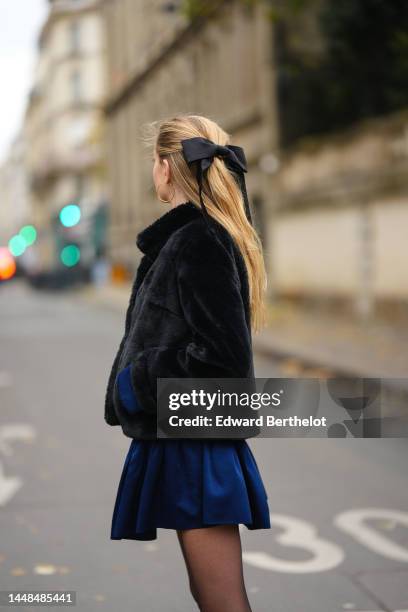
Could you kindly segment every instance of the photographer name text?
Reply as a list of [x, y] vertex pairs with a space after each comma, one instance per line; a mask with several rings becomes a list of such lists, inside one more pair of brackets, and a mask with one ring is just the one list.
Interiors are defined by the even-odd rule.
[[218, 415], [214, 417], [205, 416], [185, 417], [180, 417], [176, 415], [171, 415], [168, 420], [170, 426], [175, 427], [239, 427], [252, 427], [257, 426], [261, 427], [265, 426], [270, 427], [327, 427], [327, 417], [316, 418], [311, 415], [308, 417], [302, 417], [292, 416], [284, 418], [275, 417], [274, 415], [260, 415], [257, 417], [243, 418], [239, 418], [228, 415]]

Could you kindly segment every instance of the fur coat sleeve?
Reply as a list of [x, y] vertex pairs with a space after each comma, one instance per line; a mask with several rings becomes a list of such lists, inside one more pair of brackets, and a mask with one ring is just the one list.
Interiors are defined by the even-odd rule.
[[130, 379], [138, 401], [145, 411], [152, 414], [156, 412], [157, 398], [156, 383], [158, 377], [175, 378], [187, 377], [191, 378], [210, 377], [219, 378], [246, 377], [250, 375], [252, 366], [252, 353], [251, 332], [247, 322], [240, 278], [233, 253], [222, 242], [206, 232], [187, 241], [181, 248], [174, 262], [176, 269], [176, 289], [182, 314], [190, 329], [190, 341], [182, 346], [163, 346], [151, 347], [138, 352], [132, 359], [130, 366]]

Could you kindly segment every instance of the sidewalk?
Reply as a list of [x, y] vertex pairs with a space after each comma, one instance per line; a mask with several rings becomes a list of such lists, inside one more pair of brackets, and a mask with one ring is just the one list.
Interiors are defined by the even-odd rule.
[[125, 316], [131, 293], [131, 283], [117, 284], [110, 283], [102, 286], [87, 286], [83, 288], [77, 289], [75, 291], [79, 296], [93, 303], [104, 306], [123, 313], [123, 316]]
[[[408, 386], [408, 332], [406, 328], [375, 320], [364, 322], [338, 315], [319, 312], [313, 312], [291, 305], [271, 306], [268, 327], [257, 334], [253, 334], [253, 344], [255, 352], [271, 358], [293, 360], [293, 366], [296, 371], [296, 362], [300, 362], [304, 365], [328, 370], [333, 375], [346, 375], [362, 377], [407, 378], [404, 388]], [[108, 285], [100, 288], [92, 287], [83, 289], [79, 292], [87, 299], [125, 314], [130, 295], [131, 285], [127, 284], [122, 286]]]
[[385, 323], [375, 319], [364, 322], [354, 318], [318, 311], [311, 311], [291, 305], [282, 305], [270, 308], [269, 327], [253, 337], [254, 348], [257, 352], [275, 357], [294, 358], [310, 366], [324, 367], [338, 375], [348, 375], [361, 377], [406, 378], [407, 382], [401, 386], [408, 387], [408, 331], [405, 327]]

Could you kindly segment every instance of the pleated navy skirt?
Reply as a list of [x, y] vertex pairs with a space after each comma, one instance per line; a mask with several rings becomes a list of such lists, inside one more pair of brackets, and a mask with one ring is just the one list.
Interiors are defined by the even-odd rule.
[[157, 528], [180, 530], [226, 524], [243, 524], [250, 530], [271, 528], [267, 496], [256, 461], [246, 440], [215, 440], [161, 439], [157, 440], [132, 440], [124, 464], [117, 492], [111, 527], [111, 539], [157, 540]]

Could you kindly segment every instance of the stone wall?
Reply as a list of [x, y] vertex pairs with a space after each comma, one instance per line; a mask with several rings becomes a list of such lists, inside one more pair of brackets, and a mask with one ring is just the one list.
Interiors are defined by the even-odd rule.
[[405, 232], [408, 225], [408, 112], [401, 112], [388, 117], [366, 121], [340, 134], [306, 140], [281, 156], [280, 167], [274, 178], [274, 222], [270, 228], [272, 249], [270, 253], [275, 294], [290, 296], [332, 296], [351, 300], [359, 310], [370, 310], [375, 300], [408, 300], [408, 286], [405, 280], [405, 271], [408, 258], [408, 244], [405, 238]]

